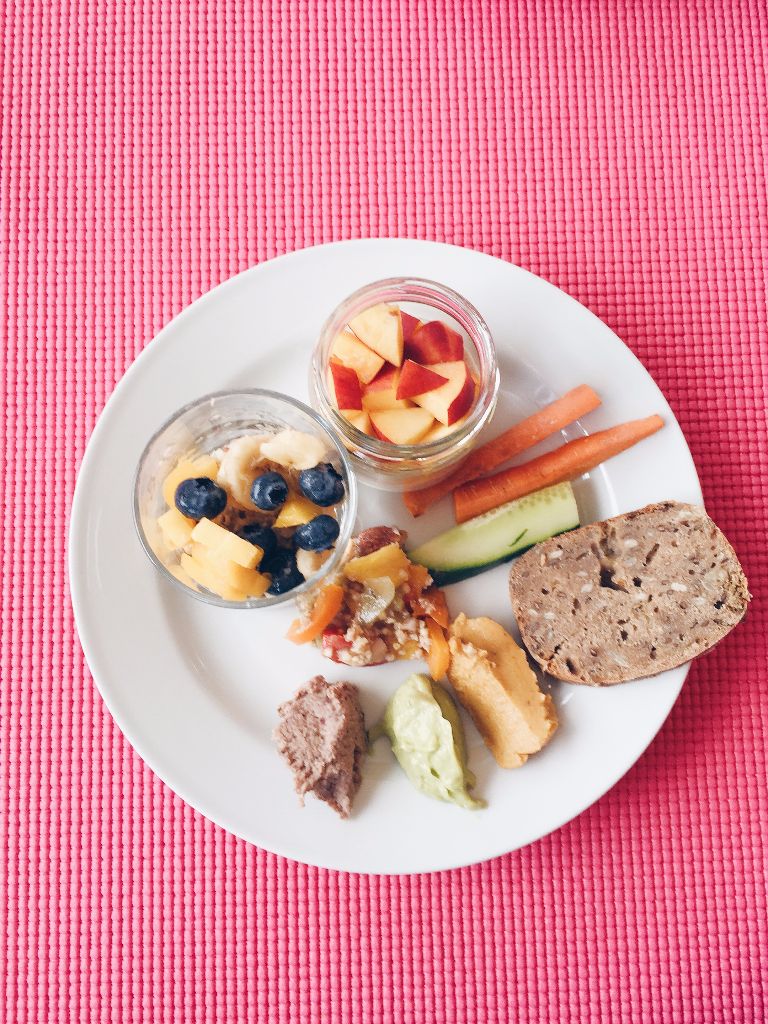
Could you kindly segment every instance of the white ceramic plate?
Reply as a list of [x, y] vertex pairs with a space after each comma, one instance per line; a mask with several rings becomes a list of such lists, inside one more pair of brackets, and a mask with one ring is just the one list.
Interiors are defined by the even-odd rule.
[[[322, 321], [343, 297], [366, 282], [394, 275], [415, 275], [442, 281], [467, 297], [486, 317], [498, 347], [503, 384], [492, 433], [581, 382], [592, 384], [604, 400], [584, 425], [590, 431], [657, 411], [667, 419], [665, 430], [612, 461], [577, 487], [583, 522], [605, 517], [664, 498], [701, 502], [699, 483], [687, 445], [664, 397], [639, 362], [610, 329], [569, 296], [518, 267], [473, 251], [422, 241], [365, 239], [303, 250], [250, 269], [203, 296], [161, 331], [119, 383], [93, 433], [78, 479], [70, 533], [70, 577], [76, 620], [88, 664], [107, 705], [125, 735], [155, 772], [185, 800], [226, 829], [264, 848], [304, 862], [335, 869], [375, 873], [421, 872], [470, 864], [524, 846], [569, 821], [605, 793], [634, 763], [658, 731], [680, 690], [687, 669], [603, 690], [557, 683], [552, 688], [562, 725], [548, 747], [519, 770], [498, 769], [466, 717], [470, 760], [489, 808], [473, 813], [421, 796], [407, 781], [383, 740], [367, 760], [353, 817], [345, 822], [311, 796], [301, 810], [289, 774], [270, 741], [278, 704], [315, 673], [358, 683], [368, 724], [375, 722], [395, 686], [420, 663], [351, 670], [324, 660], [314, 648], [297, 648], [281, 638], [293, 616], [293, 607], [247, 611], [215, 609], [185, 596], [161, 580], [139, 545], [131, 518], [131, 483], [146, 438], [178, 407], [208, 391], [245, 386], [265, 386], [306, 399], [306, 365]], [[451, 611], [491, 615], [511, 629], [513, 620], [507, 595], [506, 566], [448, 589]], [[417, 541], [449, 525], [448, 509], [413, 524], [397, 496], [361, 489], [360, 524], [398, 523]]]

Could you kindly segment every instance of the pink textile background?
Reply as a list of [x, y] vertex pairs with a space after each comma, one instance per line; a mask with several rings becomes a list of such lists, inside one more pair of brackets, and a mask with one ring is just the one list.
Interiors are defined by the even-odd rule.
[[[768, 1014], [768, 790], [766, 784], [768, 443], [766, 439], [768, 212], [766, 206], [768, 9], [759, 2], [390, 0], [156, 0], [5, 0], [1, 7], [2, 121], [0, 161], [0, 381], [3, 391], [0, 808], [1, 1019], [11, 1024], [75, 1022], [467, 1022], [763, 1022]], [[756, 599], [746, 625], [696, 666], [664, 729], [638, 765], [602, 801], [563, 830], [520, 852], [474, 868], [431, 876], [392, 879], [338, 875], [287, 862], [231, 838], [185, 806], [140, 762], [110, 719], [84, 665], [67, 596], [64, 536], [77, 467], [95, 419], [123, 371], [163, 324], [203, 291], [251, 264], [295, 248], [339, 238], [400, 234], [480, 248], [539, 273], [580, 299], [627, 341], [667, 393], [692, 446], [709, 508], [742, 555]]]

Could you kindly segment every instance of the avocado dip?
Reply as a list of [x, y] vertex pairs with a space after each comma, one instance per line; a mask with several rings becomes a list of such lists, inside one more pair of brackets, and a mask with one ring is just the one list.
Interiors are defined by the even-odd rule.
[[484, 807], [486, 802], [475, 798], [468, 792], [475, 784], [475, 777], [468, 768], [462, 724], [455, 704], [444, 687], [421, 674], [412, 674], [395, 692], [389, 702], [382, 720], [370, 735], [373, 742], [383, 734], [389, 738], [394, 754], [413, 785], [426, 795], [472, 809]]

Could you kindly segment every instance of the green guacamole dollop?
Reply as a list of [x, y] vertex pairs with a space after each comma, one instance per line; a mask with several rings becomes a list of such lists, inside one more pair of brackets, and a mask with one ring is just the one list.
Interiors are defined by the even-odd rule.
[[422, 674], [412, 674], [395, 692], [389, 702], [382, 720], [372, 734], [372, 740], [383, 734], [389, 738], [395, 756], [413, 785], [426, 795], [471, 809], [485, 807], [485, 802], [472, 796], [469, 791], [475, 784], [474, 774], [468, 769], [463, 729], [456, 705], [445, 688]]

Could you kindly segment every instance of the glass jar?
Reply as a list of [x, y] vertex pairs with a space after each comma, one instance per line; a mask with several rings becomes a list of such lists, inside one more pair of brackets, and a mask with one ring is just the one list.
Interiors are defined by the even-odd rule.
[[[478, 310], [467, 300], [451, 289], [436, 282], [415, 278], [389, 278], [366, 285], [349, 296], [334, 310], [323, 327], [312, 356], [310, 372], [310, 395], [313, 406], [337, 435], [348, 452], [355, 472], [362, 481], [377, 488], [397, 491], [421, 487], [445, 477], [475, 446], [481, 431], [493, 415], [499, 388], [499, 374], [494, 343], [488, 327]], [[465, 420], [452, 431], [436, 440], [408, 445], [398, 445], [372, 437], [356, 428], [337, 408], [330, 392], [328, 369], [331, 352], [336, 337], [360, 312], [379, 303], [394, 303], [421, 320], [448, 318], [448, 324], [464, 336], [466, 358], [477, 384], [475, 402]]]
[[[315, 412], [297, 400], [282, 394], [261, 389], [213, 392], [180, 409], [162, 425], [149, 441], [141, 457], [134, 483], [133, 503], [135, 525], [144, 550], [158, 571], [173, 585], [201, 601], [220, 607], [237, 608], [265, 608], [292, 601], [312, 588], [323, 578], [337, 570], [352, 535], [356, 519], [357, 487], [347, 454], [337, 437]], [[340, 532], [330, 556], [318, 571], [297, 587], [284, 593], [239, 601], [228, 600], [199, 587], [180, 567], [180, 550], [170, 550], [164, 542], [157, 521], [167, 508], [162, 491], [163, 481], [181, 459], [195, 459], [225, 447], [236, 438], [249, 434], [277, 433], [286, 428], [319, 437], [327, 446], [327, 459], [341, 476], [344, 483], [344, 496], [336, 508]]]

